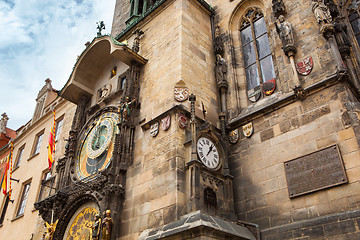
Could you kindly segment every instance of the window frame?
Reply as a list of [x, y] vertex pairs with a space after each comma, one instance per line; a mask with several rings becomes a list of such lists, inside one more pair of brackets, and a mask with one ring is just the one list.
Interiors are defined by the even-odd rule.
[[[59, 139], [59, 135], [61, 134], [62, 128], [64, 121], [64, 115], [63, 115], [57, 119], [55, 123], [55, 136], [54, 138], [56, 143]], [[61, 123], [60, 127], [60, 131], [59, 128], [59, 123]]]
[[[270, 81], [274, 79], [276, 80], [275, 62], [273, 56], [273, 52], [270, 46], [270, 40], [268, 28], [265, 17], [262, 10], [257, 7], [249, 7], [244, 11], [242, 16], [240, 19], [240, 23], [238, 27], [239, 33], [240, 49], [242, 57], [243, 65], [246, 87], [247, 97], [250, 102], [254, 103], [265, 96], [265, 95], [261, 90], [263, 84]], [[253, 48], [255, 58], [255, 62], [249, 63], [247, 67], [245, 58], [244, 49], [248, 46]], [[254, 68], [252, 67], [256, 66], [256, 71], [257, 77], [256, 81], [259, 84], [249, 89], [250, 85], [252, 82], [247, 75], [247, 69]], [[263, 18], [264, 30], [266, 31], [262, 33], [257, 36], [256, 33], [255, 23]], [[242, 31], [250, 27], [251, 34], [251, 38], [249, 42], [243, 43]], [[260, 39], [266, 35], [268, 45], [259, 45], [258, 43]], [[269, 50], [264, 56], [260, 56], [260, 49], [263, 49], [264, 46]], [[268, 57], [270, 61], [263, 61], [269, 64], [269, 69], [262, 67], [263, 60], [267, 59]], [[267, 75], [272, 75], [273, 78], [265, 79], [263, 77]], [[250, 92], [254, 89], [254, 95], [252, 96], [250, 96]], [[251, 98], [255, 95], [255, 98]]]
[[[40, 186], [39, 191], [37, 195], [37, 201], [40, 201], [51, 195], [53, 189], [52, 188], [54, 188], [55, 179], [55, 175], [52, 175], [52, 173], [50, 170], [46, 169], [45, 169], [42, 174], [42, 177], [40, 181]], [[44, 192], [46, 188], [45, 187], [47, 183], [50, 183], [50, 186], [46, 186], [51, 188], [47, 196], [43, 196], [42, 198], [43, 192]], [[50, 176], [49, 177], [46, 175], [50, 174]]]
[[18, 150], [17, 153], [15, 163], [14, 162], [13, 170], [17, 169], [19, 166], [20, 168], [20, 164], [24, 154], [24, 151], [26, 144], [25, 142]]
[[16, 214], [15, 216], [16, 218], [24, 215], [27, 201], [28, 199], [31, 186], [31, 180], [24, 182], [22, 186], [22, 189], [18, 204], [16, 210]]
[[[36, 133], [35, 140], [33, 146], [32, 152], [32, 156], [34, 156], [40, 153], [41, 146], [44, 138], [44, 131], [45, 133], [44, 129], [41, 131], [37, 134]], [[41, 136], [41, 141], [39, 141], [39, 140]]]

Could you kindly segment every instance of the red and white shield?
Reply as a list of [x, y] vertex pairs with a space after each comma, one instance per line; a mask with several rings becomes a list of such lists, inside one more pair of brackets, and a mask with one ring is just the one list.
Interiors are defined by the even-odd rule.
[[170, 115], [166, 116], [165, 118], [161, 119], [161, 127], [163, 131], [167, 131], [169, 129], [171, 122], [171, 120]]
[[188, 99], [189, 95], [189, 91], [188, 88], [184, 87], [175, 87], [174, 90], [174, 97], [176, 101], [182, 102]]
[[312, 72], [313, 66], [313, 61], [312, 57], [308, 57], [304, 59], [296, 64], [296, 68], [298, 73], [301, 75], [305, 76], [309, 74], [310, 74], [311, 70]]
[[179, 114], [179, 124], [180, 128], [185, 129], [187, 127], [188, 123], [188, 119], [184, 114], [180, 113]]

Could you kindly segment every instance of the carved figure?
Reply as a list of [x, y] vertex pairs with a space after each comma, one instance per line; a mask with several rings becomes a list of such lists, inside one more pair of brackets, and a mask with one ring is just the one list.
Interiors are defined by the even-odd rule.
[[45, 221], [45, 225], [47, 229], [47, 231], [43, 234], [42, 239], [43, 240], [51, 240], [53, 239], [53, 235], [55, 231], [57, 223], [58, 223], [58, 219], [55, 223], [50, 224], [46, 222]]
[[285, 21], [284, 16], [282, 15], [280, 15], [278, 19], [280, 23], [276, 22], [276, 29], [279, 35], [281, 40], [284, 47], [290, 44], [294, 45], [294, 38], [292, 26], [289, 22]]
[[76, 133], [76, 131], [70, 130], [69, 134], [69, 138], [64, 140], [68, 142], [66, 143], [65, 147], [65, 155], [67, 156], [70, 152], [74, 152], [75, 150]]
[[216, 57], [217, 58], [215, 70], [216, 79], [217, 83], [219, 86], [219, 88], [222, 84], [227, 82], [226, 78], [227, 70], [227, 64], [225, 59], [219, 54], [217, 54]]
[[104, 28], [105, 30], [105, 25], [103, 21], [99, 21], [98, 23], [97, 21], [97, 30], [98, 28], [97, 36], [100, 37], [102, 35], [101, 32]]
[[100, 102], [104, 100], [109, 94], [111, 92], [111, 88], [112, 88], [111, 84], [107, 84], [105, 85], [100, 89], [99, 94], [99, 98], [98, 102]]
[[100, 214], [96, 214], [95, 217], [95, 221], [93, 225], [91, 226], [87, 226], [87, 227], [92, 229], [92, 240], [99, 240], [100, 234], [101, 225], [101, 221]]
[[320, 25], [329, 24], [332, 22], [332, 19], [329, 8], [325, 5], [324, 0], [312, 0], [312, 10], [314, 13], [317, 20], [317, 21]]
[[130, 114], [130, 110], [132, 105], [135, 101], [135, 99], [134, 98], [131, 102], [129, 98], [130, 97], [126, 97], [126, 99], [124, 103], [119, 106], [119, 111], [118, 111], [120, 114], [120, 124], [124, 123], [122, 122], [127, 122], [129, 118]]
[[112, 218], [110, 216], [111, 212], [110, 210], [106, 210], [105, 214], [106, 214], [105, 218], [102, 221], [102, 240], [110, 240], [111, 238], [111, 234], [113, 222]]

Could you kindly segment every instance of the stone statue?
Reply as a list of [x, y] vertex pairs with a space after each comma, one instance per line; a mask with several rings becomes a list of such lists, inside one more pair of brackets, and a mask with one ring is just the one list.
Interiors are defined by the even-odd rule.
[[91, 226], [87, 226], [87, 227], [92, 229], [92, 240], [99, 240], [100, 234], [101, 225], [101, 221], [100, 214], [96, 214], [95, 219], [95, 221], [93, 225]]
[[98, 103], [104, 100], [109, 94], [111, 92], [112, 86], [111, 84], [107, 84], [105, 85], [100, 89], [99, 94], [99, 98]]
[[98, 28], [97, 36], [100, 37], [102, 35], [101, 32], [104, 28], [105, 30], [105, 25], [103, 21], [99, 21], [98, 23], [97, 21], [97, 30]]
[[122, 122], [127, 122], [129, 118], [130, 114], [130, 109], [132, 105], [135, 101], [135, 99], [134, 98], [131, 102], [129, 98], [130, 97], [126, 97], [126, 99], [124, 103], [119, 106], [119, 108], [118, 112], [120, 115], [120, 124], [124, 123]]
[[332, 19], [329, 8], [325, 5], [324, 0], [312, 0], [312, 10], [314, 13], [317, 20], [317, 21], [320, 25], [329, 24], [332, 22]]
[[222, 84], [227, 83], [226, 77], [227, 71], [227, 64], [225, 59], [219, 54], [216, 55], [217, 62], [216, 60], [215, 72], [216, 80], [219, 87], [221, 87]]
[[112, 218], [110, 217], [111, 211], [107, 209], [105, 213], [106, 215], [102, 221], [102, 236], [101, 240], [110, 240], [111, 238], [111, 234], [113, 222]]
[[284, 47], [291, 44], [292, 45], [294, 45], [294, 38], [293, 31], [292, 27], [290, 23], [284, 20], [284, 16], [282, 15], [280, 15], [278, 19], [279, 21], [279, 23], [276, 22], [276, 29], [279, 35], [282, 42], [283, 46]]

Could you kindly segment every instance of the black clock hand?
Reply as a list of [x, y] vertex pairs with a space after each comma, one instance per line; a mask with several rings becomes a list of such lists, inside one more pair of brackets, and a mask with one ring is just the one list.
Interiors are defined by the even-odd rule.
[[207, 157], [212, 150], [214, 146], [215, 145], [211, 145], [207, 154]]

